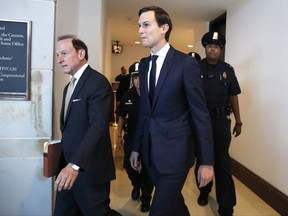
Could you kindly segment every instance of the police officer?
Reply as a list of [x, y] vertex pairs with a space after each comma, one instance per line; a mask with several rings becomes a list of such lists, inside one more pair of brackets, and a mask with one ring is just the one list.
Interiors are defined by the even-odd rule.
[[[206, 57], [199, 62], [207, 106], [210, 112], [213, 131], [214, 147], [214, 166], [216, 189], [216, 196], [218, 204], [218, 214], [228, 216], [233, 215], [233, 208], [236, 204], [236, 197], [234, 183], [232, 176], [231, 160], [229, 154], [229, 148], [231, 140], [231, 123], [230, 114], [233, 113], [235, 120], [235, 124], [233, 127], [233, 133], [236, 137], [240, 135], [242, 125], [239, 108], [238, 96], [241, 92], [233, 67], [227, 63], [220, 60], [219, 59], [222, 49], [225, 45], [226, 41], [224, 36], [218, 32], [207, 32], [202, 38], [202, 44], [205, 48]], [[200, 192], [200, 196], [198, 198], [198, 204], [204, 206], [208, 204], [208, 196], [211, 190], [213, 182], [211, 182], [203, 188], [199, 188]], [[199, 165], [196, 161], [195, 173], [196, 175]], [[197, 161], [201, 161], [201, 157], [199, 154]]]
[[[149, 212], [150, 208], [151, 195], [153, 190], [153, 185], [148, 174], [144, 166], [139, 173], [132, 168], [129, 160], [132, 149], [133, 139], [135, 132], [138, 116], [139, 105], [140, 99], [140, 86], [138, 72], [138, 68], [139, 62], [136, 62], [129, 67], [129, 72], [131, 76], [131, 86], [129, 90], [124, 94], [121, 100], [119, 105], [116, 110], [117, 115], [119, 115], [118, 124], [118, 142], [117, 144], [120, 149], [124, 145], [124, 167], [133, 186], [133, 188], [131, 196], [133, 200], [137, 200], [140, 195], [140, 189], [141, 191], [141, 196], [140, 198], [142, 203], [141, 208], [141, 212]], [[122, 138], [122, 132], [124, 129], [124, 143]]]

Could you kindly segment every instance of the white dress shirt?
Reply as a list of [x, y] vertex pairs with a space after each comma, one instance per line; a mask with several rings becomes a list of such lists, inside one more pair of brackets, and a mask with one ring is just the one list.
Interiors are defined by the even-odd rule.
[[[152, 54], [151, 52], [151, 56], [153, 55], [157, 55], [158, 57], [156, 61], [156, 79], [155, 88], [157, 85], [158, 79], [160, 75], [160, 72], [166, 56], [170, 47], [169, 43], [165, 43], [167, 44], [160, 50], [155, 54]], [[149, 70], [147, 78], [148, 84], [148, 88], [150, 88], [149, 85], [150, 73], [152, 65], [152, 61], [150, 60], [149, 66]]]

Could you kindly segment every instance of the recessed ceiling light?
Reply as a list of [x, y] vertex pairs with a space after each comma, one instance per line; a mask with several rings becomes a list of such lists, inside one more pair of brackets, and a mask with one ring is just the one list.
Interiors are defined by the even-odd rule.
[[188, 45], [189, 48], [193, 48], [193, 45]]
[[136, 44], [140, 44], [140, 42], [138, 41], [133, 42]]

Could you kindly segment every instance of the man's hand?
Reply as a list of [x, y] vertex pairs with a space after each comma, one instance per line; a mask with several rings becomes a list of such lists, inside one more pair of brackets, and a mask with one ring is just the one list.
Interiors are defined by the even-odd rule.
[[134, 151], [132, 151], [130, 157], [130, 163], [132, 168], [137, 171], [140, 172], [142, 168], [141, 163], [141, 161], [139, 159], [139, 153]]
[[206, 186], [211, 180], [212, 182], [213, 176], [213, 166], [205, 165], [200, 165], [200, 166], [197, 173], [197, 180], [199, 184], [199, 188]]
[[55, 179], [55, 184], [54, 188], [56, 192], [58, 189], [59, 193], [61, 190], [70, 190], [72, 187], [78, 175], [79, 171], [74, 170], [70, 165], [68, 165], [64, 168], [63, 168], [57, 177], [56, 181]]
[[236, 138], [237, 137], [241, 134], [242, 127], [242, 123], [241, 125], [237, 124], [236, 123], [233, 129], [233, 134]]

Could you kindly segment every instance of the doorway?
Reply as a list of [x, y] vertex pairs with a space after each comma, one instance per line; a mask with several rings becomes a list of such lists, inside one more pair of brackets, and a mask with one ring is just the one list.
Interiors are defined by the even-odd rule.
[[[209, 30], [211, 31], [215, 31], [219, 32], [225, 36], [226, 39], [226, 13], [225, 13], [221, 15], [220, 16], [213, 20], [209, 23]], [[220, 60], [224, 61], [225, 59], [225, 46], [224, 46], [221, 53], [220, 58]]]

